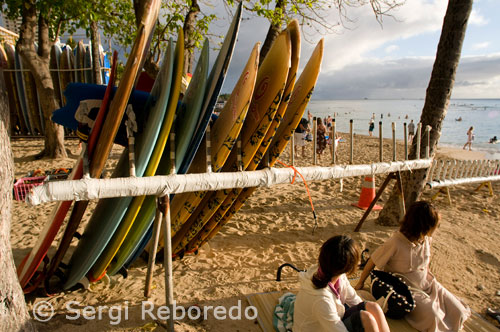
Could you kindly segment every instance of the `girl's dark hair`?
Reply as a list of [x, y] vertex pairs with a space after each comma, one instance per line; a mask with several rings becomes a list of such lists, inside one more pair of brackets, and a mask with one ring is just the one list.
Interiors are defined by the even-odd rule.
[[426, 201], [418, 201], [413, 203], [408, 210], [400, 227], [400, 232], [406, 236], [412, 242], [420, 239], [424, 236], [428, 234], [430, 230], [436, 227], [439, 222], [440, 217], [435, 207], [430, 203]]
[[354, 240], [348, 236], [344, 235], [339, 235], [331, 238], [322, 245], [318, 261], [318, 271], [312, 276], [312, 282], [317, 289], [326, 287], [333, 277], [346, 273], [351, 274], [355, 272], [360, 259], [360, 251]]

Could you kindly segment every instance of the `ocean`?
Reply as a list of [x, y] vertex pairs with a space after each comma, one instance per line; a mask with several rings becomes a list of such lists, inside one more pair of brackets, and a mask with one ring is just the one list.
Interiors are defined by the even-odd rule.
[[[418, 123], [424, 103], [423, 99], [413, 100], [409, 99], [397, 100], [370, 100], [311, 100], [307, 108], [313, 115], [324, 118], [330, 115], [336, 118], [336, 127], [339, 132], [349, 132], [349, 121], [353, 119], [353, 129], [356, 134], [368, 135], [369, 120], [375, 112], [376, 125], [373, 136], [379, 136], [378, 122], [383, 121], [383, 137], [392, 138], [391, 122], [396, 122], [396, 138], [402, 140], [404, 122], [408, 123], [413, 119], [414, 123]], [[473, 125], [475, 138], [471, 149], [485, 151], [488, 159], [500, 159], [500, 144], [490, 144], [489, 139], [496, 135], [500, 139], [500, 99], [452, 99], [443, 125], [439, 145], [462, 148], [467, 140], [467, 130]], [[459, 117], [463, 121], [456, 121]]]

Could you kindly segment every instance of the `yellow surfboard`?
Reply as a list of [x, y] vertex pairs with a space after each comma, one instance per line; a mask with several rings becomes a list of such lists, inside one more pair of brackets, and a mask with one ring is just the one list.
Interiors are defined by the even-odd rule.
[[[284, 94], [275, 117], [254, 157], [252, 161], [246, 170], [251, 171], [256, 170], [258, 166], [265, 154], [285, 114], [295, 83], [300, 56], [301, 43], [300, 36], [300, 28], [297, 20], [294, 20], [286, 27], [290, 34], [291, 42], [291, 66], [289, 69]], [[195, 236], [186, 247], [186, 251], [190, 251], [194, 248], [193, 244], [199, 239], [202, 233], [209, 233], [221, 219], [241, 193], [242, 188], [233, 188], [229, 193], [219, 208], [208, 221], [198, 235]]]
[[[270, 157], [269, 164], [270, 168], [274, 165], [280, 155], [285, 149], [301, 119], [314, 89], [319, 73], [323, 55], [323, 38], [317, 45], [301, 75], [296, 83], [284, 118], [271, 144], [269, 151]], [[213, 229], [206, 229], [195, 239], [189, 244], [187, 249], [192, 250], [199, 247], [214, 237], [218, 232], [231, 218], [241, 207], [249, 196], [258, 188], [255, 187], [243, 189], [239, 196], [230, 208], [220, 219]]]
[[[247, 170], [273, 122], [278, 110], [287, 80], [288, 72], [291, 65], [291, 43], [289, 31], [285, 30], [276, 39], [258, 71], [256, 85], [247, 117], [241, 133], [242, 143], [242, 161], [243, 169]], [[179, 252], [198, 232], [223, 202], [229, 193], [226, 189], [211, 194], [206, 205], [200, 205], [199, 212], [191, 216], [173, 236], [171, 245], [175, 252]], [[237, 152], [233, 149], [224, 167], [224, 171], [237, 170]]]

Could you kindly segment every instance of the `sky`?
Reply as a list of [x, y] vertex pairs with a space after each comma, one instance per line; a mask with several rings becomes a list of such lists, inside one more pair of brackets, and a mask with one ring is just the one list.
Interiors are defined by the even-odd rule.
[[[321, 70], [313, 97], [317, 100], [340, 99], [417, 99], [424, 98], [434, 61], [447, 4], [445, 0], [407, 0], [405, 4], [392, 12], [393, 17], [384, 17], [382, 25], [377, 22], [370, 7], [350, 8], [348, 14], [354, 22], [332, 34], [324, 35], [309, 32], [309, 42], [303, 39], [299, 72], [303, 68], [316, 44], [321, 38], [325, 38], [324, 56]], [[468, 26], [454, 88], [451, 98], [500, 98], [500, 22], [497, 18], [500, 8], [500, 0], [475, 0]], [[264, 41], [269, 24], [266, 20], [254, 17], [244, 12], [237, 43], [224, 87], [223, 92], [229, 93], [234, 85], [255, 43]], [[230, 18], [223, 8], [203, 8], [205, 12], [216, 11], [219, 20], [211, 25], [212, 32], [223, 34], [229, 25]]]

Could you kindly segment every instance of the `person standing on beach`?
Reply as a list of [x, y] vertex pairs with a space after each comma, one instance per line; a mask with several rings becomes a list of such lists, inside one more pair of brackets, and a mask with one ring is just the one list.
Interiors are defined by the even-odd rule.
[[302, 147], [302, 157], [305, 157], [305, 144], [306, 146], [305, 136], [309, 130], [309, 123], [307, 119], [306, 118], [302, 118], [299, 124], [294, 133], [294, 134], [295, 153], [297, 153], [297, 147]]
[[375, 122], [373, 118], [371, 118], [369, 124], [369, 135], [370, 137], [373, 136], [373, 132], [375, 127]]
[[413, 118], [408, 125], [408, 143], [411, 144], [414, 137], [415, 131], [415, 124], [413, 122]]
[[469, 148], [469, 151], [473, 150], [471, 148], [472, 142], [474, 139], [474, 135], [473, 131], [474, 129], [472, 125], [467, 132], [467, 137], [468, 137], [467, 141], [464, 146], [463, 149], [465, 150], [468, 144]]
[[321, 118], [319, 116], [317, 119], [317, 150], [318, 160], [321, 160], [321, 156], [323, 152], [327, 145], [326, 136], [326, 128]]
[[439, 283], [429, 269], [433, 234], [439, 226], [440, 216], [438, 212], [432, 204], [426, 201], [417, 201], [409, 207], [398, 231], [373, 253], [365, 266], [358, 282], [354, 288], [358, 290], [363, 289], [364, 283], [371, 271], [376, 267], [384, 271], [398, 274], [409, 285], [415, 289], [412, 293], [416, 306], [405, 318], [412, 327], [419, 331], [426, 332], [456, 332], [461, 330], [465, 321], [470, 317], [471, 312], [468, 306]]

